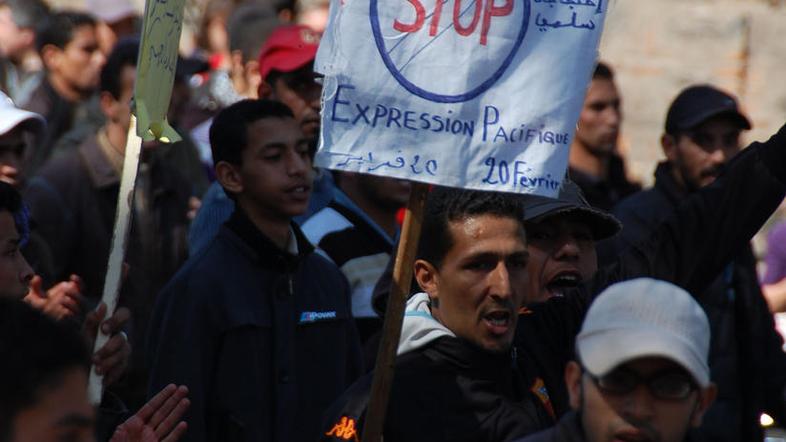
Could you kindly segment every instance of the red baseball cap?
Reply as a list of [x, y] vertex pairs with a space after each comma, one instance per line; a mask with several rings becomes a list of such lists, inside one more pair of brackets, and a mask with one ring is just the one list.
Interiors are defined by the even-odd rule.
[[259, 69], [262, 79], [265, 80], [271, 71], [289, 72], [299, 69], [315, 59], [320, 39], [319, 34], [308, 27], [301, 25], [287, 25], [276, 28], [267, 39], [260, 52], [259, 59]]

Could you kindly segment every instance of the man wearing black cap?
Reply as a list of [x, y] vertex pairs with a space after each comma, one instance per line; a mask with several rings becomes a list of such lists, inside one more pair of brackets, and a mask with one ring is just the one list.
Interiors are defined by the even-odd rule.
[[[781, 351], [782, 341], [775, 329], [758, 284], [754, 257], [750, 248], [746, 244], [706, 290], [697, 297], [709, 317], [713, 336], [709, 360], [713, 380], [719, 387], [719, 398], [706, 415], [703, 426], [698, 432], [701, 437], [715, 441], [762, 440], [762, 432], [758, 424], [760, 413], [766, 412], [782, 423], [786, 418], [786, 405], [783, 394], [786, 383], [786, 355]], [[680, 93], [669, 108], [661, 144], [667, 160], [656, 166], [654, 187], [622, 201], [614, 210], [614, 214], [623, 222], [624, 228], [611, 244], [602, 247], [609, 256], [615, 255], [644, 238], [688, 196], [713, 182], [730, 159], [740, 151], [740, 133], [752, 127], [749, 120], [741, 113], [733, 97], [711, 86], [701, 85], [687, 88]]]
[[549, 198], [532, 195], [523, 196], [525, 211], [525, 223], [530, 254], [528, 288], [525, 298], [525, 304], [545, 301], [554, 296], [561, 296], [569, 290], [592, 278], [598, 268], [597, 254], [595, 248], [596, 242], [612, 236], [622, 228], [620, 222], [609, 213], [591, 206], [575, 183], [566, 180], [557, 198]]

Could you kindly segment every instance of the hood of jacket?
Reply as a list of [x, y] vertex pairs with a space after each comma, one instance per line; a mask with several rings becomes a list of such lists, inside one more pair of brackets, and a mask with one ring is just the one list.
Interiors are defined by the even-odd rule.
[[402, 327], [397, 354], [401, 355], [422, 347], [441, 337], [446, 336], [455, 337], [455, 334], [446, 327], [437, 321], [432, 315], [430, 309], [430, 300], [426, 293], [421, 292], [414, 295], [407, 301]]

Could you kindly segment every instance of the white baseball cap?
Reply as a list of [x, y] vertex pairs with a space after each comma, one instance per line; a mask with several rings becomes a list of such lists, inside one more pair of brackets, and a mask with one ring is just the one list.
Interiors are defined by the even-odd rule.
[[16, 107], [11, 99], [4, 93], [0, 90], [0, 135], [4, 135], [18, 126], [23, 125], [25, 129], [35, 133], [41, 133], [45, 126], [45, 119], [39, 114], [23, 110]]
[[664, 357], [682, 366], [703, 389], [710, 384], [709, 369], [707, 363], [710, 339], [710, 331], [708, 319], [701, 306], [684, 290], [668, 282], [647, 278], [640, 278], [614, 284], [602, 292], [590, 306], [576, 341], [577, 354], [585, 368], [594, 376], [603, 376], [618, 366], [632, 360], [644, 357]]

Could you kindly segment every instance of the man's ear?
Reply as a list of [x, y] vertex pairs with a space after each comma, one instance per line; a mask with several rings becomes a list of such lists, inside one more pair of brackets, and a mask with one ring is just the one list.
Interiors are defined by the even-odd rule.
[[414, 269], [415, 277], [421, 289], [428, 294], [431, 299], [438, 299], [439, 293], [438, 287], [439, 285], [439, 277], [437, 269], [429, 262], [421, 259], [417, 259], [414, 264]]
[[661, 137], [661, 146], [664, 154], [667, 160], [674, 163], [677, 159], [677, 136], [664, 133]]
[[219, 161], [215, 166], [216, 178], [225, 190], [232, 193], [239, 193], [243, 191], [243, 183], [242, 178], [236, 166], [226, 161]]
[[48, 44], [43, 46], [40, 52], [41, 59], [45, 68], [50, 71], [57, 70], [63, 50], [55, 45]]
[[691, 417], [691, 425], [694, 427], [700, 427], [703, 417], [707, 410], [714, 401], [717, 395], [717, 386], [714, 384], [710, 384], [707, 388], [698, 390], [698, 399]]
[[569, 402], [572, 409], [577, 410], [581, 408], [582, 398], [582, 387], [581, 385], [583, 372], [579, 364], [574, 361], [570, 361], [566, 366], [564, 376], [565, 380], [565, 384], [568, 390], [569, 396]]
[[115, 110], [117, 101], [110, 93], [106, 91], [102, 91], [99, 96], [99, 101], [102, 112], [107, 119], [114, 122], [115, 114]]

